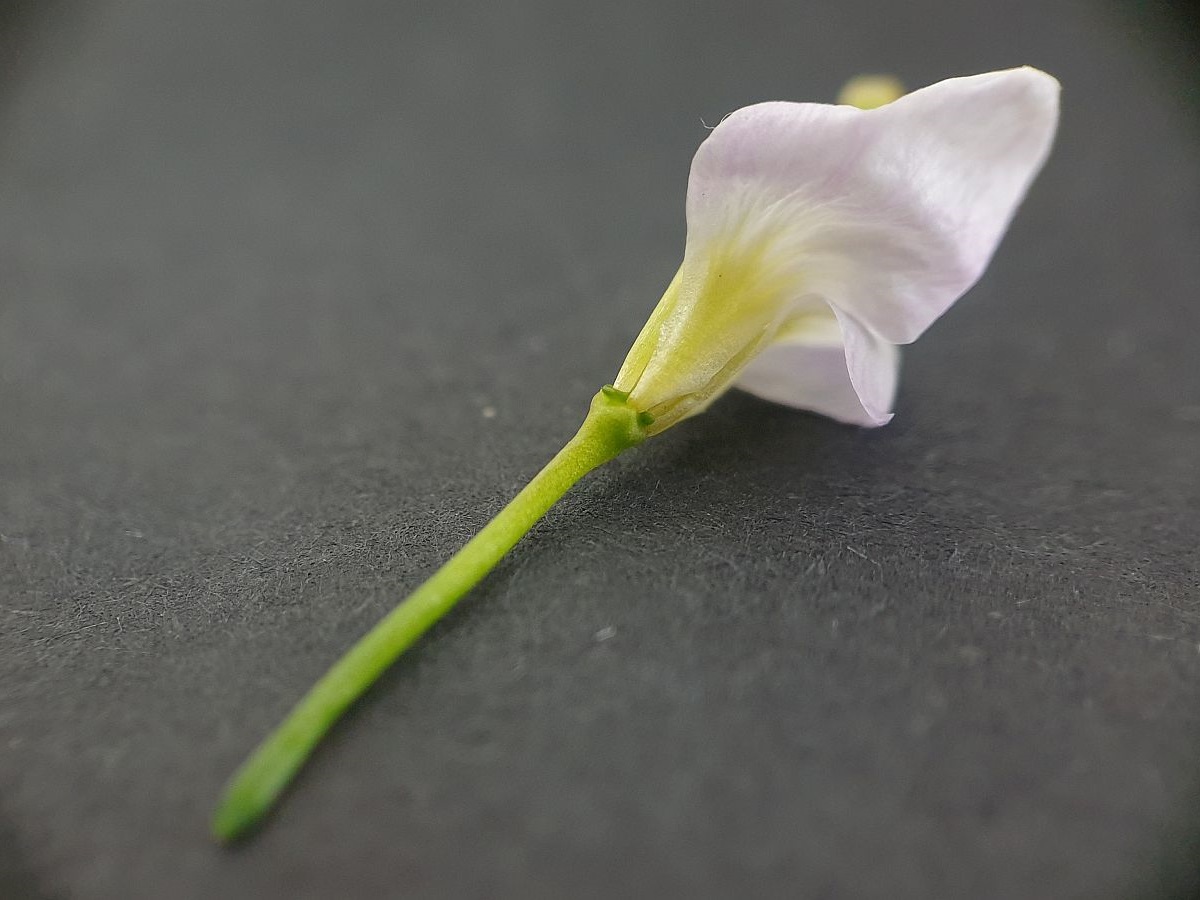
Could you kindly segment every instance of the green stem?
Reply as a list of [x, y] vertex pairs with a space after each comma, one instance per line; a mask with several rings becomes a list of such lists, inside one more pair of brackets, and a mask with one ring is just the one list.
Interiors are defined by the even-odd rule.
[[215, 836], [222, 841], [237, 839], [266, 814], [330, 727], [400, 656], [472, 589], [563, 495], [588, 472], [642, 441], [651, 418], [634, 410], [623, 393], [608, 386], [595, 396], [581, 429], [505, 508], [431, 577], [353, 646], [318, 682], [233, 776], [222, 795], [212, 825]]

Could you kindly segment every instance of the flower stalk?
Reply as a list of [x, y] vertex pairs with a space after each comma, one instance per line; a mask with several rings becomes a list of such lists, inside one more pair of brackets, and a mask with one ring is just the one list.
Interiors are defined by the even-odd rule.
[[485, 527], [435, 573], [353, 646], [314, 686], [230, 779], [211, 824], [215, 837], [230, 842], [247, 832], [268, 812], [328, 730], [399, 657], [476, 585], [573, 485], [592, 470], [642, 442], [653, 418], [630, 405], [628, 395], [609, 386], [596, 393], [581, 429], [543, 469]]

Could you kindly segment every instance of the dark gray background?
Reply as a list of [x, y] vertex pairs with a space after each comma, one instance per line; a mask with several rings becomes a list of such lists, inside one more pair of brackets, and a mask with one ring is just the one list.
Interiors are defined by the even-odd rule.
[[[1064, 2], [448, 3], [150, 2], [72, 4], [6, 19], [0, 110], [0, 816], [0, 896], [77, 898], [556, 897], [1109, 897], [1165, 895], [1197, 849], [1200, 712], [1200, 253], [1200, 152], [1176, 42], [1132, 8]], [[224, 778], [328, 663], [490, 516], [574, 430], [594, 389], [608, 380], [680, 258], [687, 165], [708, 121], [763, 98], [828, 99], [858, 71], [894, 71], [912, 85], [1025, 62], [1051, 70], [1065, 85], [1059, 146], [983, 282], [907, 353], [895, 424], [869, 433], [734, 395], [582, 484], [335, 732], [264, 832], [232, 853], [207, 841], [207, 817]]]

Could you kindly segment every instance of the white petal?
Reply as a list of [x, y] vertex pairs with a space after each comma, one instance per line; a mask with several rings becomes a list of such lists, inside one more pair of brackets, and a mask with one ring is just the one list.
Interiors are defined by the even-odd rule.
[[892, 419], [891, 409], [896, 389], [899, 363], [899, 348], [878, 339], [847, 315], [839, 315], [805, 328], [795, 329], [757, 357], [743, 370], [737, 386], [766, 400], [816, 412], [846, 423], [871, 427], [883, 425]]
[[979, 278], [1050, 147], [1057, 123], [1059, 82], [1041, 71], [1024, 68], [942, 81], [875, 110], [801, 103], [764, 103], [738, 110], [722, 122], [698, 150], [692, 167], [687, 203], [689, 243], [715, 241], [741, 230], [745, 241], [773, 240], [778, 265], [793, 266], [798, 285], [891, 343], [912, 342]]

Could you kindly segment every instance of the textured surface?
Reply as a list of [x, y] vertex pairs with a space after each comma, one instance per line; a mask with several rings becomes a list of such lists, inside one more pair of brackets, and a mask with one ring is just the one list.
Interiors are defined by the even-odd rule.
[[[57, 7], [26, 28], [0, 97], [0, 896], [81, 898], [552, 897], [1114, 897], [1145, 894], [1179, 865], [1200, 821], [1195, 791], [1200, 714], [1200, 368], [1194, 353], [1200, 326], [1200, 165], [1176, 72], [1159, 70], [1151, 37], [1102, 6], [1044, 2], [879, 4], [483, 3], [457, 11], [389, 3], [146, 2]], [[907, 354], [895, 424], [866, 433], [736, 395], [587, 481], [339, 727], [260, 838], [233, 853], [209, 845], [205, 824], [222, 779], [328, 663], [498, 507], [566, 438], [618, 361], [679, 260], [686, 165], [708, 122], [751, 100], [828, 98], [854, 72], [893, 69], [911, 84], [1028, 61], [1066, 84], [1060, 145], [984, 282]]]

